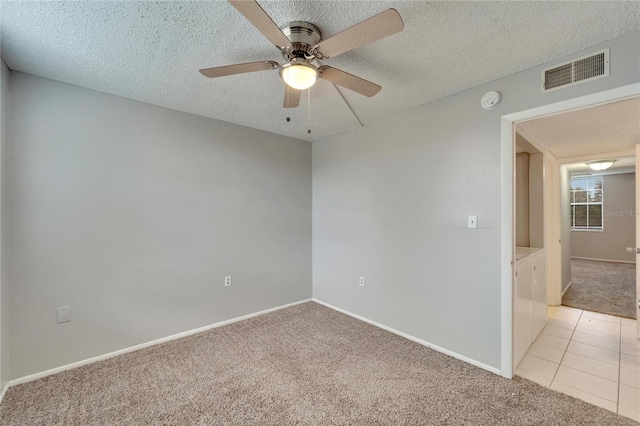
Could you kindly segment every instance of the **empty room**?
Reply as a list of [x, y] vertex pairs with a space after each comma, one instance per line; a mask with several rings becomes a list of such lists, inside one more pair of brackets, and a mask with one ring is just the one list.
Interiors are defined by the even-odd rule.
[[[620, 167], [639, 163], [640, 114], [631, 112], [614, 141], [582, 125], [582, 138], [566, 128], [567, 115], [599, 110], [598, 118], [586, 123], [622, 122], [611, 105], [640, 105], [640, 2], [271, 1], [0, 1], [0, 425], [540, 425], [630, 425], [640, 423], [640, 300], [604, 291], [587, 305], [567, 302], [588, 281], [571, 282], [571, 263], [603, 261], [578, 238], [605, 236], [622, 217], [629, 226], [609, 239], [631, 273], [624, 275], [628, 294], [640, 295], [636, 259], [640, 252], [638, 175]], [[580, 177], [579, 172], [612, 161], [617, 164], [598, 181]], [[621, 175], [630, 190], [615, 207], [611, 183]], [[549, 130], [573, 135], [555, 143], [538, 136]], [[627, 315], [601, 308], [623, 299]], [[599, 271], [602, 283], [619, 282], [608, 269]], [[592, 203], [581, 203], [567, 197], [581, 190]]]

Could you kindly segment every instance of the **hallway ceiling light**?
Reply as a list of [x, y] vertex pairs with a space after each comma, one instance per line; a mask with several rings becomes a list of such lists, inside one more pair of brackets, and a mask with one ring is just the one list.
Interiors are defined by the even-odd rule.
[[612, 166], [615, 162], [617, 160], [600, 160], [596, 161], [592, 161], [586, 163], [592, 170], [599, 171], [607, 169]]

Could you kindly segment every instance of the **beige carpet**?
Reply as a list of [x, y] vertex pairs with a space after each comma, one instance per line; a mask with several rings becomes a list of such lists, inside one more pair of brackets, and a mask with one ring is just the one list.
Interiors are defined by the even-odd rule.
[[464, 425], [633, 425], [637, 423], [613, 413], [519, 378], [510, 381], [314, 303], [307, 303], [154, 347], [145, 349], [11, 388], [0, 406], [0, 424], [5, 425]]
[[636, 264], [579, 259], [571, 259], [571, 275], [572, 283], [565, 293], [562, 298], [562, 304], [571, 307], [617, 316], [636, 319]]

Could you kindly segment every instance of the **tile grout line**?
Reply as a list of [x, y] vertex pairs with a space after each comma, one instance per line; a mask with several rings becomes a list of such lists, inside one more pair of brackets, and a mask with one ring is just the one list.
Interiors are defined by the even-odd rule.
[[[611, 352], [617, 353], [619, 351], [611, 349], [602, 347], [603, 346], [599, 346], [592, 344], [583, 342], [576, 340], [574, 342], [589, 346], [600, 349], [607, 350]], [[586, 357], [590, 358], [592, 357], [590, 357], [586, 356]], [[594, 358], [592, 358], [592, 359], [596, 359]], [[583, 356], [585, 356], [584, 354]]]
[[[617, 363], [618, 374], [615, 380], [611, 380], [601, 376], [593, 375], [602, 379], [617, 382], [615, 401], [612, 401], [579, 388], [561, 383], [562, 385], [590, 395], [613, 403], [615, 408], [615, 413], [619, 414], [621, 405], [620, 401], [622, 366], [622, 351], [624, 323], [621, 319], [617, 328], [618, 337], [617, 352], [618, 352]], [[585, 314], [586, 310], [582, 310], [574, 327], [573, 327], [569, 342], [564, 351], [555, 373], [551, 381], [550, 387], [554, 384], [560, 367], [563, 362], [571, 342], [575, 342], [590, 347], [608, 351], [616, 353], [616, 350], [590, 343], [581, 342], [577, 340], [573, 340], [578, 327], [583, 319], [587, 319], [588, 322], [600, 320], [597, 318], [590, 318], [590, 316]], [[612, 334], [609, 327], [595, 327], [594, 330], [582, 330], [585, 334], [590, 335], [615, 338]], [[580, 356], [611, 365], [616, 365], [605, 361], [585, 355]], [[583, 371], [566, 366], [565, 367], [579, 372]], [[554, 347], [540, 343], [541, 346], [553, 348]], [[551, 336], [562, 338], [562, 336], [558, 336], [548, 333]], [[585, 372], [587, 375], [592, 373]]]
[[564, 350], [562, 357], [559, 364], [549, 386], [550, 389], [554, 382], [560, 367], [561, 366], [568, 349], [568, 347], [570, 344], [572, 340], [574, 334], [579, 322], [583, 315], [584, 311], [581, 311], [575, 326], [572, 332], [567, 345]]
[[[589, 372], [565, 365], [564, 368], [568, 369], [591, 376], [596, 377], [596, 378], [608, 381], [612, 383], [617, 383], [616, 381], [600, 376], [590, 373]], [[591, 392], [585, 390], [579, 389], [586, 393], [591, 393], [589, 394], [596, 395]], [[565, 383], [560, 383], [564, 385], [570, 386], [572, 386]], [[601, 397], [600, 398], [606, 399], [608, 398]]]
[[[594, 347], [601, 349], [604, 349], [612, 352], [616, 352], [616, 350], [611, 349], [596, 345], [597, 344], [588, 343], [577, 340], [575, 342]], [[604, 336], [601, 334], [599, 334], [595, 331], [579, 331], [582, 333], [602, 338], [608, 338], [608, 336]], [[618, 352], [621, 352], [621, 345], [622, 341], [621, 330], [618, 337], [619, 341], [618, 350]], [[596, 330], [598, 331], [602, 331], [607, 332], [606, 328], [601, 330]], [[620, 322], [620, 331], [622, 326]], [[576, 328], [577, 330], [577, 326], [576, 324]], [[572, 333], [572, 337], [573, 339], [573, 335]]]
[[[563, 383], [559, 383], [563, 386], [565, 386], [576, 390], [585, 394], [593, 396], [605, 401], [613, 403], [616, 405], [616, 412], [615, 412], [617, 415], [617, 411], [618, 403], [609, 399], [585, 390], [572, 385], [570, 385]], [[565, 368], [584, 373], [585, 372], [568, 367], [565, 366]], [[579, 397], [573, 397], [579, 399], [584, 401], [587, 401]], [[596, 404], [595, 404], [588, 402], [593, 405], [598, 405]], [[608, 410], [612, 412], [614, 411], [610, 410]], [[560, 392], [563, 393], [565, 392]], [[605, 407], [600, 407], [603, 408]]]
[[[616, 350], [611, 349], [596, 345], [597, 344], [588, 343], [576, 340], [572, 340], [575, 332], [579, 324], [580, 319], [582, 319], [582, 314], [579, 314], [577, 323], [572, 329], [572, 334], [569, 340], [578, 343], [596, 348], [613, 352], [616, 352]], [[602, 337], [606, 337], [608, 336], [603, 336], [595, 331], [581, 331], [581, 332], [592, 336]], [[593, 359], [597, 361], [605, 362], [607, 361], [602, 361], [595, 358], [590, 357], [586, 355], [581, 355], [588, 358]], [[551, 335], [553, 336], [565, 339], [564, 337], [555, 335]], [[553, 348], [553, 346], [547, 345], [540, 343], [542, 345]], [[621, 342], [621, 332], [619, 338]], [[590, 311], [583, 311], [581, 312], [592, 312]], [[563, 328], [570, 329], [565, 327], [559, 327]], [[620, 350], [620, 343], [618, 348]], [[586, 314], [585, 317], [589, 317]], [[620, 327], [622, 326], [620, 322]], [[607, 329], [602, 329], [605, 331]]]
[[622, 319], [620, 322], [620, 332], [619, 336], [620, 340], [619, 347], [619, 351], [618, 356], [619, 360], [618, 367], [618, 382], [617, 405], [617, 412], [619, 415], [620, 407], [620, 399], [621, 377], [621, 369], [622, 341]]
[[[568, 347], [573, 340], [573, 336], [582, 317], [584, 310], [583, 310], [579, 317], [575, 327], [569, 340], [569, 343], [563, 354], [563, 356], [558, 367], [549, 387], [549, 389], [554, 382], [560, 366], [561, 366], [565, 356], [568, 351]], [[619, 407], [618, 399], [618, 395], [616, 395], [616, 401], [612, 401], [584, 390], [567, 384], [561, 383], [563, 385], [577, 390], [601, 399], [607, 401], [613, 402], [616, 406], [616, 414], [618, 413]], [[574, 368], [566, 366], [563, 367], [580, 372], [590, 374]], [[595, 376], [605, 380], [609, 380], [599, 376]], [[618, 365], [618, 369], [620, 372], [620, 365]], [[620, 385], [618, 379], [618, 390]], [[589, 346], [597, 347], [593, 345], [589, 345]], [[589, 357], [584, 356], [588, 359]], [[582, 343], [581, 341], [577, 343]]]
[[[570, 353], [581, 356], [587, 358], [591, 360], [598, 361], [606, 364], [613, 365], [619, 365], [619, 362], [618, 364], [614, 364], [610, 362], [599, 359], [591, 356], [578, 353], [574, 352], [570, 352]], [[578, 341], [573, 341], [573, 340], [569, 342], [573, 342], [587, 346], [598, 349], [605, 350], [611, 352], [616, 353], [616, 351], [598, 346], [593, 345], [586, 343]]]

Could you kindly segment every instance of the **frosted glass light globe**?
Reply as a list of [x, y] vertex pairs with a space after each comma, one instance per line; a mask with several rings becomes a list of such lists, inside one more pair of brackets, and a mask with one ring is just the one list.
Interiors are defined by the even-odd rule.
[[616, 160], [611, 160], [609, 161], [596, 161], [587, 163], [587, 164], [591, 169], [595, 171], [599, 171], [607, 169], [613, 165], [615, 161]]
[[317, 79], [318, 73], [317, 69], [312, 65], [305, 63], [291, 63], [284, 65], [281, 69], [280, 74], [284, 81], [291, 87], [297, 90], [304, 90], [314, 85]]

